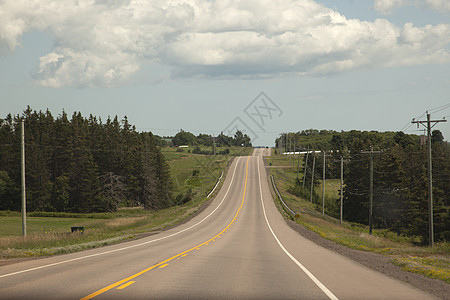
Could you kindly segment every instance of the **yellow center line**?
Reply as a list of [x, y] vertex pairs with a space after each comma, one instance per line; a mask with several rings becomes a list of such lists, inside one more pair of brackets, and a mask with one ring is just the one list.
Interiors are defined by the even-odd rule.
[[170, 264], [165, 264], [158, 267], [160, 269], [164, 268]]
[[117, 282], [112, 284], [97, 291], [81, 299], [82, 300], [86, 300], [91, 299], [112, 289], [117, 287], [121, 285], [126, 285], [124, 288], [134, 282], [127, 284], [123, 284], [135, 278], [156, 268], [165, 267], [167, 263], [174, 259], [185, 256], [190, 252], [199, 248], [213, 241], [221, 236], [225, 231], [231, 227], [231, 226], [236, 220], [243, 206], [245, 198], [247, 184], [248, 174], [248, 165], [250, 157], [248, 157], [246, 163], [246, 172], [245, 177], [244, 190], [241, 203], [235, 215], [231, 221], [226, 228], [225, 228], [215, 236], [207, 241], [180, 253], [156, 264], [137, 273]]
[[129, 286], [134, 283], [136, 282], [134, 281], [130, 281], [124, 284], [119, 287], [116, 288], [119, 289], [120, 289], [120, 290], [125, 288]]

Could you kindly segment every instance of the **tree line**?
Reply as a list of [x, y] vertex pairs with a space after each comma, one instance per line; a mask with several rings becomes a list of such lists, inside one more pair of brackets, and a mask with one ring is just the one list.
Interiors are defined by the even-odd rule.
[[[308, 139], [302, 139], [306, 135], [297, 135], [296, 145], [301, 149], [328, 150], [326, 158], [326, 178], [340, 178], [340, 159], [342, 155], [346, 162], [344, 168], [344, 219], [353, 222], [368, 224], [369, 212], [370, 156], [367, 152], [371, 147], [382, 153], [374, 154], [373, 193], [373, 225], [377, 228], [389, 229], [399, 234], [419, 237], [424, 244], [428, 244], [428, 200], [427, 147], [426, 142], [421, 144], [417, 135], [408, 135], [401, 132], [387, 132], [387, 133], [353, 131], [349, 132], [328, 132], [322, 136], [316, 132], [311, 135], [318, 137], [317, 141], [307, 135]], [[450, 144], [444, 141], [442, 134], [439, 130], [434, 130], [432, 134], [434, 220], [435, 240], [440, 241], [450, 241]], [[323, 154], [316, 154], [315, 167], [315, 184], [317, 185], [322, 177]], [[309, 197], [309, 188], [303, 189], [302, 180], [298, 180], [291, 188], [292, 192], [304, 197]], [[312, 173], [313, 155], [309, 154], [307, 162], [305, 154], [302, 164], [308, 174]], [[335, 199], [335, 205], [329, 208], [328, 214], [339, 217], [339, 199]], [[305, 177], [307, 188], [311, 182], [311, 174]], [[314, 195], [313, 199], [321, 203], [320, 195]], [[283, 135], [277, 142], [282, 143]], [[324, 148], [314, 148], [320, 145]], [[291, 134], [292, 139], [296, 136]]]
[[0, 210], [20, 210], [20, 169], [20, 146], [21, 136], [20, 121], [24, 120], [25, 130], [27, 211], [83, 212], [98, 212], [115, 211], [118, 207], [139, 205], [149, 209], [160, 209], [173, 205], [172, 185], [169, 166], [157, 144], [161, 139], [150, 132], [137, 132], [135, 127], [131, 125], [126, 116], [120, 122], [117, 116], [112, 119], [108, 117], [105, 123], [100, 119], [91, 115], [87, 119], [77, 112], [70, 117], [63, 111], [56, 119], [50, 112], [34, 111], [29, 107], [20, 115], [7, 115], [4, 119], [0, 119]]
[[217, 137], [207, 134], [200, 134], [196, 137], [193, 133], [181, 130], [171, 139], [173, 146], [180, 146], [184, 145], [191, 146], [203, 146], [212, 147], [214, 143], [216, 147], [228, 147], [233, 146], [252, 147], [251, 138], [246, 134], [239, 130], [231, 137], [226, 135], [221, 132]]

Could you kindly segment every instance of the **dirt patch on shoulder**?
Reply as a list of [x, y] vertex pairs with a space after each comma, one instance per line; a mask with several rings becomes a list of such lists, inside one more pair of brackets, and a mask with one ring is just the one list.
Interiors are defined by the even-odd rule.
[[382, 273], [396, 279], [400, 280], [429, 293], [441, 299], [450, 299], [450, 285], [440, 280], [430, 278], [417, 274], [404, 271], [391, 263], [392, 259], [386, 256], [374, 253], [357, 250], [346, 247], [324, 238], [318, 234], [291, 220], [286, 220], [288, 225], [304, 237], [323, 247], [338, 253], [359, 263], [369, 268]]

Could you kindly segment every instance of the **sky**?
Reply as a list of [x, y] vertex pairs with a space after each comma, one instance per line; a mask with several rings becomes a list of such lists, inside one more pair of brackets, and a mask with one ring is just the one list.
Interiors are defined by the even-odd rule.
[[[150, 131], [161, 136], [172, 136], [181, 130], [217, 135], [221, 132], [231, 136], [238, 129], [249, 135], [254, 145], [272, 146], [281, 132], [296, 132], [304, 129], [402, 131], [418, 135], [424, 130], [410, 123], [413, 118], [425, 120], [425, 112], [430, 111], [432, 119], [450, 118], [450, 0], [248, 0], [244, 1], [222, 0], [135, 1], [131, 0], [46, 0], [38, 1], [16, 0], [0, 0], [0, 119], [8, 114], [20, 114], [29, 104], [33, 110], [50, 110], [56, 118], [64, 109], [69, 115], [78, 110], [85, 116], [92, 114], [105, 120], [109, 116], [126, 117], [140, 131]], [[450, 122], [437, 124], [433, 129], [440, 129], [446, 140], [450, 140]]]

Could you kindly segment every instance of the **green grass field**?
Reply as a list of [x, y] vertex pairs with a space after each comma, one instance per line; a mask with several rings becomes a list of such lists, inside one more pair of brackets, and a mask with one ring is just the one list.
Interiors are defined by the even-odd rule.
[[[70, 231], [70, 226], [88, 226], [90, 227], [97, 223], [101, 222], [102, 220], [89, 219], [85, 218], [65, 218], [43, 217], [27, 217], [27, 233], [32, 235], [37, 234], [46, 234], [54, 232], [66, 232]], [[17, 236], [22, 234], [22, 221], [21, 217], [0, 217], [1, 236]]]

